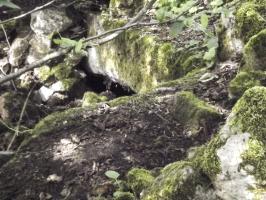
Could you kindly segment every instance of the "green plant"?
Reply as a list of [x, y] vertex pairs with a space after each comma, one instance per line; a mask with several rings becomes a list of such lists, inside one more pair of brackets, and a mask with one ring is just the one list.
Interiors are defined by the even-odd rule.
[[117, 185], [118, 185], [122, 182], [119, 180], [118, 179], [120, 175], [118, 172], [111, 170], [109, 170], [105, 172], [105, 175], [110, 179]]
[[[157, 7], [156, 16], [159, 21], [162, 21], [171, 19], [175, 21], [172, 25], [170, 31], [170, 35], [176, 37], [187, 27], [196, 29], [204, 33], [205, 36], [204, 41], [201, 45], [207, 48], [207, 50], [204, 55], [204, 59], [207, 62], [211, 62], [216, 56], [216, 51], [218, 47], [218, 37], [209, 27], [210, 22], [209, 18], [220, 16], [224, 17], [228, 17], [233, 11], [233, 7], [230, 9], [225, 7], [223, 0], [214, 0], [210, 2], [206, 9], [203, 9], [197, 0], [190, 0], [186, 1], [178, 0], [179, 1], [173, 0], [159, 0], [157, 3]], [[193, 45], [200, 44], [194, 42]]]
[[[60, 38], [58, 39], [53, 39], [53, 42], [58, 45], [64, 48], [73, 48], [75, 53], [82, 53], [83, 49], [85, 48], [84, 39], [75, 40], [68, 38], [62, 37], [59, 33]], [[51, 35], [50, 37], [52, 37]]]
[[20, 9], [20, 7], [13, 3], [9, 0], [0, 0], [0, 7], [4, 6], [15, 9]]

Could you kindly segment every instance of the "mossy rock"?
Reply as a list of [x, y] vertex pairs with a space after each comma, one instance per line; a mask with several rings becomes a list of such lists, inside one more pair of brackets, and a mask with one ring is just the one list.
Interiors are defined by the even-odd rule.
[[144, 5], [147, 0], [110, 0], [109, 7], [110, 12], [113, 17], [123, 16], [127, 16], [131, 17], [137, 13]]
[[188, 134], [193, 137], [198, 136], [198, 133], [200, 133], [200, 130], [203, 126], [205, 129], [209, 129], [208, 125], [215, 123], [220, 118], [220, 114], [212, 107], [203, 101], [198, 99], [193, 93], [186, 91], [182, 91], [184, 92], [180, 92], [176, 93], [174, 105], [175, 107], [174, 117], [181, 123]]
[[[193, 164], [191, 162], [183, 161], [177, 161], [179, 162], [172, 163], [163, 168], [160, 175], [155, 179], [153, 184], [145, 191], [142, 200], [182, 200], [197, 199], [197, 191], [200, 187], [204, 192], [201, 193], [208, 194], [207, 190], [209, 182], [208, 178], [204, 177], [197, 169], [193, 168]], [[207, 198], [207, 194], [204, 199], [216, 199], [214, 198]]]
[[[128, 30], [121, 34], [116, 38], [114, 40], [102, 45], [95, 50], [89, 50], [89, 62], [91, 71], [106, 75], [119, 82], [123, 85], [127, 85], [135, 91], [139, 93], [144, 93], [153, 89], [161, 83], [175, 79], [184, 75], [194, 69], [204, 67], [205, 65], [203, 58], [203, 53], [198, 51], [190, 51], [186, 49], [179, 50], [174, 43], [162, 41], [157, 35], [147, 34], [144, 30]], [[121, 19], [111, 19], [108, 14], [102, 14], [100, 22], [104, 30], [108, 30], [122, 26], [125, 24], [125, 20]], [[95, 56], [99, 56], [99, 64], [92, 63]]]
[[78, 116], [79, 117], [83, 116], [82, 115], [81, 113], [86, 110], [79, 108], [72, 108], [67, 110], [53, 113], [47, 116], [41, 120], [37, 123], [32, 131], [32, 136], [35, 137], [36, 137], [42, 134], [46, 134], [51, 132], [52, 131], [57, 131], [69, 126], [75, 125], [78, 126], [81, 121], [80, 122], [76, 120]]
[[241, 199], [245, 200], [252, 199], [262, 199], [265, 194], [266, 168], [265, 169], [266, 164], [265, 160], [266, 156], [266, 139], [265, 135], [266, 131], [266, 106], [266, 87], [256, 86], [254, 88], [248, 89], [238, 101], [232, 110], [232, 112], [229, 116], [226, 123], [217, 135], [206, 145], [201, 147], [193, 159], [194, 166], [202, 170], [211, 180], [217, 190], [216, 191], [221, 198], [228, 199]]
[[102, 96], [97, 94], [93, 92], [86, 92], [83, 97], [82, 102], [82, 107], [87, 107], [92, 106], [98, 103], [103, 102], [108, 100], [109, 99], [105, 96]]
[[245, 44], [244, 53], [244, 58], [246, 63], [246, 67], [251, 70], [259, 70], [266, 71], [266, 29], [264, 29], [257, 34], [250, 38], [250, 39], [246, 45]]
[[143, 169], [138, 168], [134, 168], [130, 170], [127, 175], [127, 185], [131, 188], [134, 193], [135, 194], [139, 196], [142, 191], [151, 185], [151, 184], [154, 180], [154, 178], [150, 171]]
[[241, 71], [241, 72], [237, 74], [237, 75], [230, 83], [228, 88], [229, 92], [229, 96], [232, 98], [239, 98], [243, 95], [246, 90], [251, 88], [255, 86], [260, 86], [265, 83], [266, 79], [266, 74], [265, 72], [253, 71]]
[[249, 2], [245, 3], [243, 3], [237, 11], [236, 16], [236, 20], [237, 30], [241, 38], [243, 38], [244, 42], [248, 42], [249, 38], [256, 34], [266, 27], [266, 22], [265, 18], [266, 14], [266, 3], [261, 4]]

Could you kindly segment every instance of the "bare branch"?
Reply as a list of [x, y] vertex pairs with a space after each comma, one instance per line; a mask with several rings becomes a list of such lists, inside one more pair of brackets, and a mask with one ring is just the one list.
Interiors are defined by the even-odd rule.
[[[153, 4], [157, 1], [155, 0], [151, 0], [151, 1], [147, 3], [144, 7], [144, 8], [141, 9], [134, 18], [129, 21], [124, 27], [127, 27], [135, 23], [140, 20], [141, 20], [141, 19], [146, 12], [151, 8], [152, 8]], [[122, 30], [118, 30], [113, 33], [113, 34], [101, 39], [97, 41], [97, 45], [100, 45], [105, 43], [109, 41], [114, 39], [115, 38], [123, 32], [124, 32], [125, 29], [120, 29]]]
[[2, 21], [0, 21], [0, 25], [3, 24], [9, 23], [11, 21], [23, 18], [33, 13], [43, 9], [51, 5], [57, 1], [58, 0], [53, 0], [41, 6], [37, 7], [36, 8], [32, 10], [27, 12], [15, 17]]
[[63, 50], [49, 54], [43, 58], [38, 61], [34, 62], [33, 64], [27, 65], [21, 69], [16, 72], [3, 77], [4, 78], [0, 79], [0, 85], [8, 81], [16, 78], [28, 71], [33, 70], [31, 69], [37, 68], [41, 66], [45, 63], [55, 59], [61, 56], [63, 56], [71, 50], [72, 49], [65, 49]]

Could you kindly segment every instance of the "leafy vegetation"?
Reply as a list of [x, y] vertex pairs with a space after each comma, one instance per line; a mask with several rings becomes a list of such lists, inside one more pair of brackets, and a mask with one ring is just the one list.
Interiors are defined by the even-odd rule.
[[[216, 56], [216, 51], [218, 47], [218, 37], [211, 28], [209, 28], [210, 23], [210, 19], [219, 16], [229, 16], [232, 11], [225, 7], [222, 0], [215, 0], [210, 3], [207, 10], [200, 7], [199, 2], [195, 0], [184, 1], [180, 0], [179, 1], [171, 0], [160, 0], [157, 4], [158, 10], [157, 8], [156, 16], [158, 20], [163, 21], [167, 19], [173, 19], [171, 20], [177, 19], [177, 21], [172, 24], [170, 32], [172, 36], [178, 37], [179, 34], [186, 28], [192, 28], [200, 31], [205, 34], [205, 39], [202, 45], [203, 47], [207, 47], [207, 51], [204, 56], [205, 61], [212, 61]], [[182, 13], [187, 13], [183, 15]]]

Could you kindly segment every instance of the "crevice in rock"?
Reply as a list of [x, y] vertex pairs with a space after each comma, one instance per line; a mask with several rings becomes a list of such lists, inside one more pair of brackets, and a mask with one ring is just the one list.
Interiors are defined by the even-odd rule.
[[78, 66], [79, 69], [83, 70], [86, 74], [87, 75], [86, 79], [86, 83], [88, 87], [90, 87], [93, 92], [100, 93], [107, 91], [111, 91], [116, 97], [127, 96], [129, 96], [135, 94], [135, 93], [129, 86], [123, 85], [117, 82], [113, 81], [108, 77], [103, 75], [97, 74], [92, 73], [94, 72], [89, 72], [88, 70], [84, 70], [86, 63], [87, 65], [87, 60], [85, 57]]

